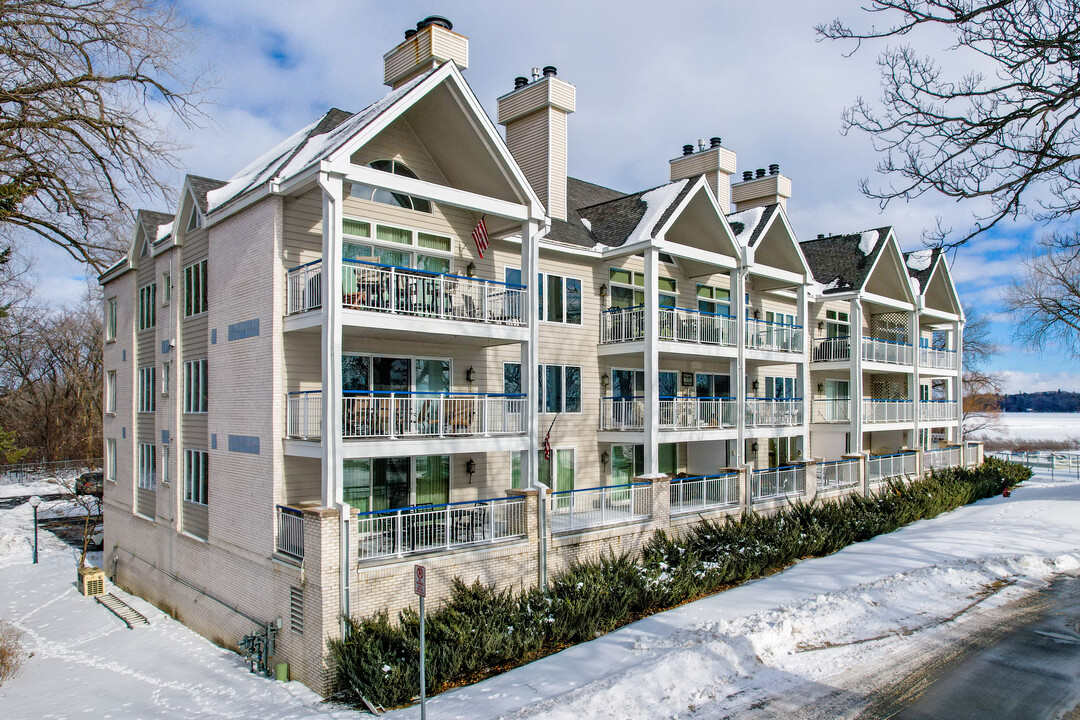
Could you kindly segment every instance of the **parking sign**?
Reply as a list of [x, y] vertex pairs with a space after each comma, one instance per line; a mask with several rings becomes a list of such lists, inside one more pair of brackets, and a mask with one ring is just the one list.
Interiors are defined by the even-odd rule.
[[414, 592], [417, 596], [426, 597], [426, 568], [422, 565], [414, 565]]

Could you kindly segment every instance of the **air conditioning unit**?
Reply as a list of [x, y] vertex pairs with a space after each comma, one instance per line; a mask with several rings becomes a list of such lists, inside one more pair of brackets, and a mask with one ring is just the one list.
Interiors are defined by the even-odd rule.
[[105, 576], [104, 572], [101, 568], [93, 567], [83, 567], [78, 569], [78, 589], [81, 594], [88, 597], [103, 595], [105, 591]]

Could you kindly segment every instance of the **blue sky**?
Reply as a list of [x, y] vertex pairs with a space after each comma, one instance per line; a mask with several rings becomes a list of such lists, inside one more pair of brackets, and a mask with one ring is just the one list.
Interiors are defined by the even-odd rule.
[[[408, 2], [236, 0], [177, 0], [178, 10], [191, 20], [193, 45], [185, 66], [209, 69], [213, 84], [206, 128], [188, 129], [174, 122], [185, 171], [226, 179], [252, 159], [332, 106], [356, 111], [381, 96], [382, 54], [401, 41], [403, 31], [428, 14], [445, 14], [470, 41], [470, 69], [464, 74], [490, 115], [497, 97], [511, 89], [514, 77], [551, 63], [577, 88], [578, 105], [569, 122], [570, 174], [628, 192], [667, 181], [668, 160], [678, 155], [683, 144], [718, 135], [738, 154], [739, 172], [778, 163], [794, 184], [788, 210], [800, 239], [893, 224], [905, 249], [920, 248], [922, 231], [941, 217], [944, 225], [961, 230], [970, 226], [973, 207], [932, 195], [885, 209], [858, 193], [858, 180], [873, 176], [877, 158], [868, 136], [840, 134], [840, 112], [860, 95], [874, 100], [880, 93], [874, 46], [845, 59], [846, 46], [817, 40], [812, 27], [839, 14], [858, 21], [853, 4], [836, 0], [802, 3], [775, 1], [714, 3], [708, 1], [591, 3], [569, 0], [523, 3], [502, 1]], [[1047, 230], [1021, 221], [1003, 225], [960, 251], [953, 266], [964, 301], [995, 317], [994, 334], [1005, 350], [993, 367], [1009, 374], [1009, 390], [1080, 389], [1077, 367], [1054, 348], [1038, 355], [1013, 346], [1009, 319], [1000, 315], [998, 295], [1018, 270], [1017, 253]], [[48, 296], [61, 300], [80, 296], [83, 270], [55, 249], [34, 242], [38, 276]], [[923, 38], [923, 50], [959, 67], [959, 59], [942, 52], [946, 38]]]

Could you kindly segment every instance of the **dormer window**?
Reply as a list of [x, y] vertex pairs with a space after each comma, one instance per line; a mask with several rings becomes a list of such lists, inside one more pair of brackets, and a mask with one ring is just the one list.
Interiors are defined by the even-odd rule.
[[186, 230], [189, 231], [193, 231], [199, 227], [199, 219], [197, 211], [193, 207], [190, 215], [188, 224]]
[[[376, 188], [360, 183], [352, 183], [350, 187], [350, 195], [357, 198], [405, 208], [426, 213], [432, 213], [430, 201], [424, 199]], [[368, 167], [377, 170], [391, 173], [414, 179], [420, 178], [402, 162], [394, 160], [376, 160], [368, 163]]]

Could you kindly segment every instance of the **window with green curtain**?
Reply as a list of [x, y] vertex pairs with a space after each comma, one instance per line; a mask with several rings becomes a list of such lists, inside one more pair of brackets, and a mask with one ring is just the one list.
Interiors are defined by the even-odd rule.
[[451, 238], [422, 232], [418, 232], [417, 239], [417, 245], [422, 248], [433, 249], [447, 252], [451, 252]]
[[435, 504], [437, 505], [449, 503], [450, 469], [450, 455], [432, 455], [430, 456], [419, 456], [415, 458], [416, 476], [416, 493], [417, 505]]
[[575, 474], [574, 459], [575, 453], [574, 449], [558, 449], [556, 452], [556, 486], [555, 490], [560, 492], [574, 490]]
[[378, 240], [408, 245], [412, 245], [412, 231], [404, 229], [380, 224], [376, 226], [376, 237]]
[[343, 244], [343, 259], [350, 260], [358, 260], [371, 262], [375, 260], [374, 252], [371, 245], [345, 241]]
[[538, 453], [538, 480], [546, 485], [553, 490], [555, 489], [553, 485], [551, 476], [552, 466], [551, 461], [545, 457], [541, 449]]
[[658, 279], [658, 287], [660, 291], [667, 292], [677, 292], [677, 284], [676, 280], [670, 278], [660, 277]]
[[342, 230], [344, 234], [367, 238], [371, 238], [370, 223], [362, 221], [344, 218], [342, 222]]
[[616, 268], [609, 268], [609, 277], [612, 282], [617, 282], [627, 284], [632, 284], [632, 279], [630, 271]]
[[353, 459], [344, 461], [343, 484], [344, 501], [361, 512], [368, 512], [370, 508], [371, 480], [369, 459]]
[[510, 465], [511, 488], [516, 489], [520, 489], [522, 486], [521, 467], [521, 456], [520, 452], [511, 452]]
[[616, 445], [611, 447], [611, 485], [620, 485], [630, 483], [635, 475], [634, 452], [636, 446], [630, 445]]
[[450, 272], [450, 260], [446, 258], [423, 255], [417, 254], [415, 268], [417, 269], [437, 273], [446, 274]]
[[673, 443], [662, 443], [658, 445], [658, 472], [674, 476], [678, 471], [677, 448], [677, 444]]

